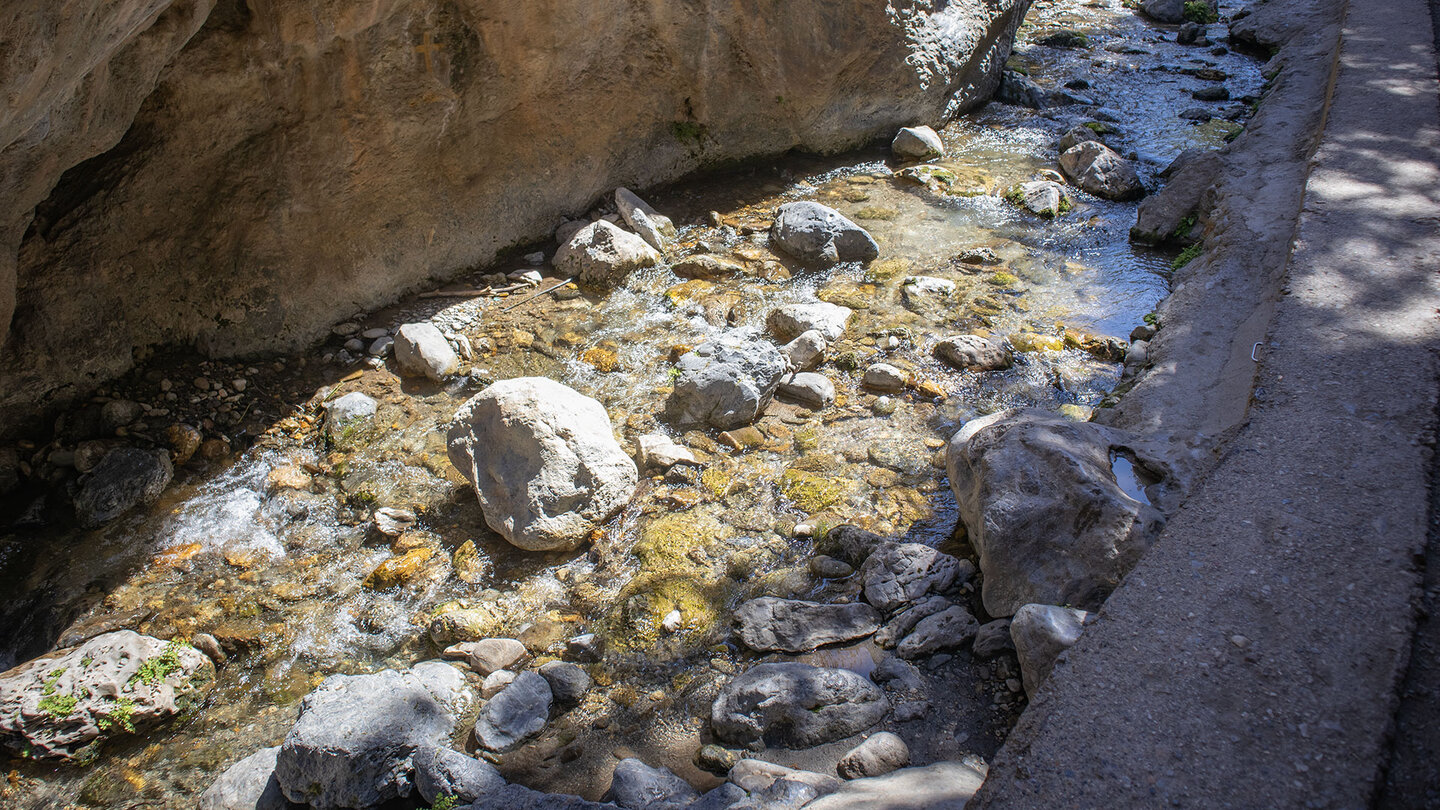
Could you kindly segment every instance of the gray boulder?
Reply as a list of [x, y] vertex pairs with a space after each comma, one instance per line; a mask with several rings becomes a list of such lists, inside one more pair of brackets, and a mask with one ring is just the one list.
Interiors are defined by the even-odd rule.
[[1165, 521], [1154, 506], [1129, 494], [1118, 484], [1113, 465], [1120, 450], [1139, 458], [1138, 467], [1160, 479], [1151, 489], [1159, 498], [1173, 477], [1163, 454], [1168, 450], [1127, 432], [1036, 410], [1008, 410], [970, 421], [952, 439], [947, 449], [947, 468], [953, 493], [984, 572], [982, 593], [986, 612], [997, 617], [1011, 616], [1024, 603], [1067, 604], [1086, 609], [1096, 609], [1156, 539]]
[[794, 202], [780, 206], [770, 234], [771, 240], [780, 250], [804, 262], [815, 264], [830, 265], [840, 262], [867, 262], [879, 257], [879, 247], [868, 232], [832, 208], [813, 202]]
[[807, 748], [841, 739], [868, 729], [880, 721], [890, 708], [880, 689], [864, 677], [847, 670], [825, 668], [796, 663], [759, 664], [724, 686], [712, 706], [711, 723], [717, 739], [741, 745], [758, 746], [771, 742], [791, 748]]
[[152, 503], [158, 499], [173, 478], [173, 468], [168, 452], [127, 448], [113, 449], [82, 479], [73, 500], [77, 522], [84, 528], [95, 528], [120, 516], [138, 506]]
[[638, 460], [642, 469], [655, 469], [666, 470], [678, 464], [693, 466], [700, 466], [699, 460], [694, 452], [662, 433], [651, 433], [639, 437], [636, 442]]
[[895, 651], [902, 658], [913, 659], [932, 654], [941, 650], [959, 647], [975, 636], [979, 625], [975, 618], [963, 607], [954, 606], [933, 615], [921, 619], [910, 633], [901, 640]]
[[862, 638], [875, 632], [879, 625], [879, 614], [871, 606], [861, 603], [833, 605], [768, 597], [762, 597], [743, 603], [735, 612], [740, 640], [750, 649], [763, 652], [778, 651], [793, 653], [808, 652], [822, 646]]
[[440, 662], [421, 662], [408, 671], [387, 670], [364, 676], [333, 675], [327, 678], [301, 702], [299, 718], [284, 739], [276, 763], [276, 776], [287, 799], [321, 810], [332, 808], [371, 808], [412, 794], [415, 756], [418, 752], [447, 745], [459, 718], [473, 702], [475, 696], [458, 669]]
[[474, 642], [458, 645], [464, 652], [466, 661], [473, 670], [484, 677], [498, 671], [508, 669], [527, 655], [527, 651], [523, 643], [515, 639], [501, 638], [489, 638]]
[[[1186, 0], [1141, 0], [1140, 9], [1148, 16], [1159, 22], [1171, 24], [1178, 24], [1186, 21], [1185, 12]], [[1213, 12], [1214, 5], [1206, 3]]]
[[415, 771], [414, 782], [417, 793], [426, 803], [432, 805], [443, 796], [453, 797], [458, 804], [468, 804], [504, 788], [507, 783], [493, 765], [449, 748], [420, 749], [413, 758]]
[[632, 230], [654, 249], [663, 253], [671, 239], [675, 238], [677, 231], [671, 220], [658, 212], [628, 189], [621, 187], [616, 189], [614, 197], [618, 209], [622, 217]]
[[784, 305], [772, 311], [767, 318], [767, 326], [781, 342], [789, 341], [812, 330], [818, 331], [826, 341], [835, 341], [843, 335], [854, 312], [850, 308], [825, 302], [813, 302]]
[[1073, 202], [1060, 184], [1052, 180], [1034, 180], [1015, 184], [1005, 195], [1012, 203], [1041, 217], [1052, 219], [1073, 209]]
[[475, 488], [487, 524], [517, 547], [529, 550], [570, 550], [583, 543], [596, 526], [613, 516], [631, 500], [638, 482], [637, 466], [616, 442], [608, 416], [600, 403], [548, 378], [507, 379], [487, 387], [464, 404], [448, 426], [448, 459]]
[[94, 637], [79, 645], [40, 656], [0, 674], [0, 743], [17, 754], [39, 759], [70, 758], [82, 747], [99, 739], [142, 733], [177, 714], [214, 683], [214, 663], [188, 644], [166, 642], [125, 629]]
[[806, 810], [963, 810], [983, 782], [986, 774], [984, 768], [958, 762], [940, 762], [925, 767], [905, 768], [883, 776], [853, 780], [845, 783], [839, 790], [806, 805]]
[[977, 630], [972, 647], [972, 653], [975, 657], [983, 659], [992, 658], [1006, 651], [1013, 651], [1015, 647], [1010, 633], [1010, 619], [997, 619], [980, 626]]
[[672, 264], [671, 269], [677, 276], [690, 279], [715, 279], [743, 275], [746, 270], [745, 266], [735, 260], [709, 254], [696, 254], [684, 258]]
[[373, 424], [377, 411], [377, 404], [374, 399], [360, 392], [351, 392], [326, 404], [325, 428], [328, 438], [333, 442], [340, 442], [356, 432], [368, 430]]
[[554, 258], [554, 266], [561, 275], [576, 278], [583, 284], [593, 287], [607, 288], [619, 285], [634, 271], [659, 264], [662, 260], [661, 254], [637, 235], [628, 232], [607, 221], [600, 220], [581, 228], [561, 245]]
[[1033, 698], [1037, 689], [1050, 674], [1059, 655], [1078, 641], [1089, 613], [1085, 611], [1051, 605], [1027, 604], [1017, 610], [1010, 624], [1010, 631], [1021, 667], [1023, 683], [1027, 695]]
[[880, 776], [910, 765], [910, 751], [904, 740], [897, 735], [889, 732], [878, 732], [844, 755], [837, 765], [837, 771], [844, 779], [853, 779]]
[[1144, 196], [1145, 190], [1132, 164], [1097, 140], [1076, 144], [1060, 155], [1059, 164], [1064, 175], [1079, 188], [1102, 198], [1114, 200], [1130, 200]]
[[276, 759], [280, 748], [277, 746], [260, 750], [236, 763], [226, 770], [199, 798], [199, 810], [287, 810], [293, 806], [285, 797], [275, 776]]
[[701, 346], [681, 357], [677, 365], [679, 372], [668, 406], [681, 425], [706, 424], [721, 430], [732, 430], [752, 423], [769, 403], [782, 379], [789, 371], [789, 362], [772, 343], [755, 338], [748, 330], [737, 330]]
[[707, 792], [685, 810], [739, 810], [750, 798], [748, 793], [733, 783], [723, 781], [721, 785]]
[[617, 764], [613, 773], [611, 785], [604, 798], [628, 810], [683, 810], [700, 798], [699, 793], [690, 785], [665, 767], [650, 767], [639, 759], [625, 758]]
[[547, 680], [536, 672], [521, 673], [507, 686], [483, 706], [477, 719], [474, 734], [477, 744], [489, 751], [503, 753], [513, 750], [540, 733], [548, 721], [553, 694]]
[[943, 157], [945, 152], [943, 142], [936, 131], [928, 126], [901, 128], [892, 141], [891, 148], [893, 153], [902, 159], [925, 160]]
[[566, 706], [578, 703], [589, 689], [592, 682], [588, 673], [580, 666], [571, 662], [550, 661], [540, 667], [539, 672], [549, 684], [555, 701]]
[[836, 392], [834, 384], [824, 375], [813, 372], [801, 372], [785, 377], [777, 387], [777, 394], [783, 398], [815, 410], [827, 408], [836, 401]]
[[397, 366], [403, 376], [423, 376], [435, 381], [440, 381], [459, 371], [460, 359], [445, 337], [435, 325], [429, 322], [403, 324], [397, 331], [393, 348]]
[[866, 600], [883, 612], [889, 613], [906, 606], [929, 594], [942, 593], [953, 585], [969, 578], [974, 572], [973, 565], [925, 545], [916, 543], [888, 543], [876, 549], [865, 561], [860, 570]]
[[936, 358], [959, 370], [986, 371], [1003, 370], [1009, 368], [1013, 362], [1013, 354], [1002, 344], [977, 335], [956, 335], [943, 338], [933, 346], [932, 353]]
[[822, 334], [816, 330], [809, 330], [799, 335], [781, 348], [782, 353], [788, 358], [793, 368], [798, 372], [810, 371], [823, 364], [828, 343]]
[[800, 770], [754, 758], [747, 758], [739, 761], [730, 771], [727, 777], [730, 782], [752, 794], [766, 794], [776, 782], [785, 781], [807, 785], [814, 789], [816, 795], [823, 795], [835, 791], [844, 783], [834, 776], [812, 771]]

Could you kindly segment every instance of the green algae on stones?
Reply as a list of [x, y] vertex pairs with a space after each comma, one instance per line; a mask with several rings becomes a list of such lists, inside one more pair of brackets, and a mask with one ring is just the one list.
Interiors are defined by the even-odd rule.
[[791, 468], [782, 474], [779, 485], [782, 495], [801, 511], [810, 514], [820, 512], [843, 501], [849, 493], [850, 487], [849, 482], [842, 478], [826, 476]]

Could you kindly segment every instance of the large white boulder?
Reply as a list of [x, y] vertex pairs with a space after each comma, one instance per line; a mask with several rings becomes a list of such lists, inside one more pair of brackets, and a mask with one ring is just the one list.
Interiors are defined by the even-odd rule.
[[463, 405], [449, 425], [448, 452], [451, 462], [473, 484], [488, 524], [515, 546], [529, 550], [568, 550], [579, 546], [596, 526], [614, 515], [630, 501], [639, 480], [636, 465], [615, 440], [609, 419], [601, 403], [550, 379], [533, 377], [504, 380], [487, 387]]

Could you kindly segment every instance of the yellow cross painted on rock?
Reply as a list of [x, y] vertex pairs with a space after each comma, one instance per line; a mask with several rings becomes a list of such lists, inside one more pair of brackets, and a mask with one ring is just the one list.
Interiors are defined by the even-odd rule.
[[413, 50], [422, 55], [424, 59], [426, 73], [433, 75], [433, 66], [432, 59], [434, 54], [444, 48], [443, 44], [434, 42], [431, 33], [427, 31], [424, 35], [423, 42]]

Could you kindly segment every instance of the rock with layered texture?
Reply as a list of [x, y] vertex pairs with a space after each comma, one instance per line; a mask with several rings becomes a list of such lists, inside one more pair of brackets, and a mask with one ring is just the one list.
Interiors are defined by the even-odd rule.
[[68, 758], [94, 740], [145, 731], [177, 714], [213, 682], [215, 668], [209, 659], [190, 645], [164, 642], [126, 629], [93, 637], [78, 646], [53, 652], [0, 673], [0, 742], [15, 753], [37, 758]]
[[573, 277], [590, 287], [607, 288], [619, 285], [634, 271], [659, 264], [662, 258], [659, 252], [642, 238], [604, 220], [600, 220], [582, 228], [561, 246], [554, 259], [556, 270], [566, 277]]
[[701, 345], [681, 357], [677, 365], [679, 373], [667, 406], [680, 425], [706, 424], [721, 430], [732, 430], [752, 423], [771, 400], [781, 381], [790, 369], [788, 360], [772, 343], [757, 338], [744, 329], [736, 331]]
[[[791, 150], [833, 152], [885, 136], [915, 120], [946, 120], [989, 97], [1028, 3], [805, 1], [761, 8], [722, 3], [699, 15], [680, 7], [600, 2], [559, 18], [544, 4], [391, 0], [373, 6], [323, 0], [301, 6], [181, 0], [15, 0], [0, 16], [0, 84], [12, 90], [0, 138], [0, 332], [26, 348], [0, 358], [0, 409], [20, 414], [78, 395], [129, 368], [147, 347], [174, 343], [232, 355], [303, 347], [342, 317], [388, 303], [402, 289], [485, 265], [510, 245], [550, 234], [561, 214], [581, 210], [622, 182], [662, 183], [707, 165]], [[103, 153], [82, 172], [60, 179], [69, 168]], [[98, 331], [99, 313], [127, 313]], [[28, 305], [11, 325], [16, 292]]]
[[767, 326], [781, 342], [790, 341], [810, 331], [817, 331], [827, 341], [837, 341], [844, 333], [853, 313], [850, 308], [825, 302], [787, 304], [772, 311], [767, 318]]
[[507, 784], [496, 768], [489, 763], [466, 755], [452, 749], [443, 748], [423, 749], [414, 756], [415, 775], [414, 780], [416, 791], [425, 802], [432, 805], [442, 796], [452, 796], [458, 804], [467, 804], [502, 789]]
[[974, 572], [973, 564], [956, 558], [925, 545], [917, 543], [888, 543], [876, 549], [865, 561], [860, 570], [867, 601], [881, 611], [890, 612], [903, 608], [929, 594], [943, 593], [953, 585], [968, 579]]
[[1137, 212], [1137, 220], [1130, 232], [1130, 240], [1142, 244], [1160, 244], [1170, 240], [1186, 244], [1197, 240], [1201, 233], [1195, 226], [1196, 219], [1211, 208], [1204, 199], [1212, 193], [1224, 165], [1220, 153], [1214, 150], [1194, 149], [1181, 153], [1160, 176], [1167, 181], [1160, 190], [1142, 201]]
[[540, 733], [546, 725], [553, 700], [553, 693], [546, 679], [535, 672], [522, 672], [507, 686], [485, 704], [477, 718], [474, 734], [476, 742], [487, 750], [501, 754], [513, 750]]
[[449, 460], [474, 487], [489, 526], [518, 547], [529, 550], [573, 549], [586, 540], [591, 530], [626, 506], [639, 483], [636, 465], [615, 440], [608, 415], [600, 403], [561, 384], [544, 378], [518, 378], [494, 383], [469, 400], [451, 421], [448, 436]]
[[726, 685], [712, 704], [711, 726], [719, 739], [736, 744], [755, 746], [772, 742], [792, 748], [807, 748], [841, 739], [865, 730], [879, 722], [889, 710], [889, 705], [880, 689], [867, 679], [849, 670], [825, 668], [796, 663], [774, 663], [755, 666]]
[[1112, 200], [1129, 200], [1144, 196], [1145, 190], [1132, 164], [1096, 139], [1076, 144], [1060, 155], [1059, 164], [1067, 179], [1083, 190], [1100, 197]]
[[771, 230], [771, 241], [783, 252], [803, 262], [822, 265], [831, 265], [841, 262], [867, 262], [879, 257], [879, 247], [867, 231], [837, 211], [818, 203], [805, 201], [784, 204], [780, 207]]
[[1063, 604], [1095, 610], [1156, 539], [1165, 521], [1157, 508], [1134, 497], [1119, 485], [1113, 466], [1118, 453], [1134, 454], [1143, 468], [1160, 479], [1150, 488], [1159, 498], [1173, 479], [1164, 448], [1127, 432], [1036, 410], [1008, 410], [970, 421], [952, 439], [947, 449], [947, 467], [952, 489], [984, 574], [982, 593], [986, 611], [996, 617], [1012, 616], [1024, 603]]
[[879, 616], [871, 606], [861, 603], [833, 605], [771, 597], [762, 597], [743, 603], [735, 612], [740, 640], [750, 649], [763, 652], [778, 651], [793, 653], [809, 652], [819, 647], [865, 637], [875, 632], [879, 625]]

